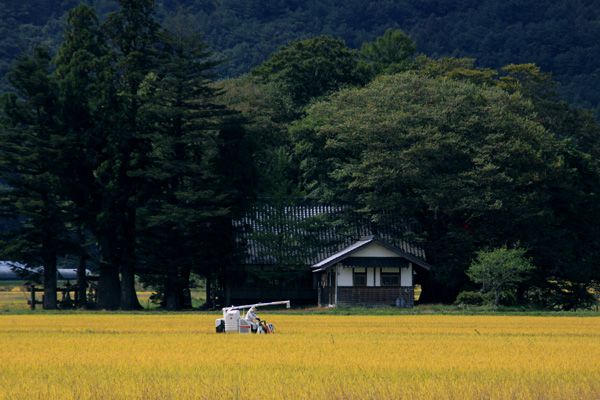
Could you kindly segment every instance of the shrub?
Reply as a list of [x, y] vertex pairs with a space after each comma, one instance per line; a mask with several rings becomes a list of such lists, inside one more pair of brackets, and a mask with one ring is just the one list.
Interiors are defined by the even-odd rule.
[[484, 300], [483, 296], [480, 293], [473, 291], [463, 291], [458, 295], [456, 299], [455, 304], [475, 305], [479, 306], [484, 304]]

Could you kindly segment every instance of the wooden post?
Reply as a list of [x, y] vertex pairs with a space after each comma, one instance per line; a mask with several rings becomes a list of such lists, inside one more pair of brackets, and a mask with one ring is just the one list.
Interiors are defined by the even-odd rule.
[[31, 291], [30, 298], [30, 308], [31, 310], [35, 310], [36, 299], [35, 298], [35, 285], [30, 285], [30, 293]]

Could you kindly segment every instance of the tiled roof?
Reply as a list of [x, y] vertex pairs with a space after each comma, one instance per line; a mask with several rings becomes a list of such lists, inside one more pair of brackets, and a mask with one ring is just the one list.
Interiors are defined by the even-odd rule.
[[305, 205], [277, 207], [265, 204], [255, 207], [242, 218], [233, 222], [238, 234], [238, 243], [246, 247], [246, 255], [243, 263], [247, 265], [266, 265], [280, 263], [284, 264], [313, 265], [340, 251], [350, 248], [366, 235], [377, 234], [380, 239], [414, 257], [425, 260], [425, 254], [422, 246], [407, 238], [415, 238], [419, 232], [418, 225], [401, 218], [389, 218], [389, 223], [383, 229], [380, 225], [376, 232], [365, 221], [352, 224], [340, 224], [338, 216], [343, 210], [339, 207], [323, 205]]

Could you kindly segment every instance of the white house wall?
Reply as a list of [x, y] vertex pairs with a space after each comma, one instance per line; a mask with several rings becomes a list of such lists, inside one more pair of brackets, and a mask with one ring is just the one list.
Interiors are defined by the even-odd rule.
[[380, 275], [377, 269], [375, 268], [367, 268], [367, 286], [380, 286]]
[[[339, 264], [335, 267], [337, 278], [337, 286], [353, 286], [353, 268], [344, 268]], [[382, 268], [366, 268], [367, 284], [368, 287], [381, 286], [381, 276]], [[402, 287], [409, 287], [413, 286], [413, 264], [409, 262], [409, 268], [400, 268], [400, 283]], [[383, 272], [394, 272], [398, 269], [392, 268], [383, 268]]]
[[336, 266], [337, 274], [337, 278], [338, 286], [353, 286], [353, 273], [352, 268], [344, 268], [339, 265]]
[[409, 267], [407, 268], [402, 268], [401, 271], [401, 277], [400, 275], [401, 282], [401, 286], [404, 287], [413, 286], [413, 264], [409, 262]]

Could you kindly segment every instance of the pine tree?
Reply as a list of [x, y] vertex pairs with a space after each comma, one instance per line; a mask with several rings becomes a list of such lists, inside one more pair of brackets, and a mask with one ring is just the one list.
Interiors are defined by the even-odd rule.
[[62, 139], [57, 118], [57, 86], [51, 76], [50, 54], [46, 48], [36, 47], [33, 52], [33, 57], [27, 54], [21, 56], [15, 67], [7, 76], [16, 93], [5, 93], [0, 100], [3, 115], [0, 133], [0, 175], [8, 183], [8, 190], [1, 192], [2, 200], [0, 207], [1, 213], [19, 220], [15, 229], [6, 232], [2, 240], [2, 255], [13, 261], [24, 262], [31, 268], [44, 267], [44, 309], [57, 309], [56, 289], [57, 285], [57, 256], [68, 248], [68, 234], [65, 222], [68, 206], [60, 196], [61, 184], [56, 160], [60, 157]]
[[146, 123], [153, 149], [148, 167], [137, 172], [136, 176], [145, 181], [154, 189], [148, 205], [140, 215], [139, 221], [143, 259], [148, 272], [144, 277], [144, 281], [156, 289], [167, 309], [173, 310], [191, 306], [189, 295], [191, 271], [206, 273], [213, 233], [214, 219], [227, 214], [224, 195], [214, 168], [214, 160], [218, 153], [218, 134], [224, 109], [213, 102], [218, 90], [210, 86], [210, 79], [214, 77], [212, 70], [220, 62], [213, 60], [207, 44], [202, 41], [202, 35], [192, 32], [181, 14], [170, 22], [169, 30], [163, 36], [164, 46], [160, 55], [159, 67], [147, 77], [142, 86], [144, 106], [140, 110], [141, 119]]
[[148, 76], [142, 87], [145, 103], [141, 113], [151, 135], [153, 150], [149, 167], [137, 175], [155, 188], [152, 197], [139, 219], [143, 254], [148, 273], [142, 279], [157, 290], [164, 305], [171, 310], [191, 305], [186, 294], [191, 283], [190, 274], [195, 273], [206, 278], [207, 299], [212, 298], [211, 290], [227, 273], [227, 267], [239, 253], [234, 241], [231, 218], [240, 213], [252, 195], [256, 176], [253, 157], [253, 145], [240, 117], [216, 102], [220, 92], [212, 82], [214, 76], [213, 69], [222, 61], [215, 59], [207, 45], [181, 12], [167, 24], [158, 68]]
[[106, 124], [101, 121], [107, 118], [107, 110], [109, 109], [112, 75], [110, 68], [110, 57], [104, 36], [100, 30], [99, 23], [93, 8], [82, 4], [69, 12], [63, 42], [55, 61], [59, 95], [59, 117], [62, 124], [63, 145], [59, 164], [64, 188], [64, 195], [73, 206], [71, 219], [78, 239], [78, 281], [81, 301], [85, 301], [85, 281], [86, 261], [90, 256], [87, 251], [90, 239], [86, 232], [96, 232], [96, 217], [99, 212], [103, 189], [96, 183], [95, 172], [103, 160], [103, 150], [107, 144], [105, 140], [107, 133]]
[[[99, 225], [97, 233], [102, 260], [98, 285], [98, 305], [103, 308], [135, 309], [140, 307], [135, 290], [136, 247], [137, 241], [136, 221], [138, 209], [145, 204], [151, 189], [135, 172], [146, 168], [152, 147], [151, 141], [140, 118], [139, 111], [142, 104], [138, 92], [143, 81], [156, 64], [155, 50], [160, 44], [159, 37], [160, 27], [155, 18], [154, 2], [150, 0], [120, 0], [121, 9], [109, 15], [103, 26], [115, 56], [114, 70], [115, 86], [119, 97], [109, 99], [111, 114], [112, 128], [106, 138], [105, 158], [96, 171], [96, 176], [103, 190], [102, 205], [97, 221]], [[122, 278], [119, 283], [119, 271]]]

